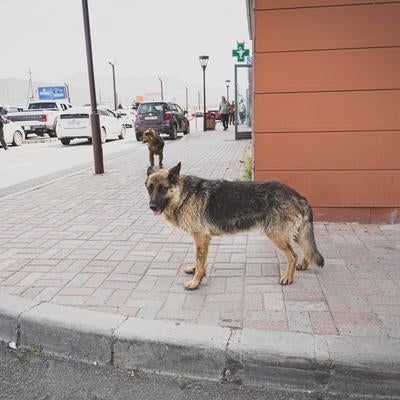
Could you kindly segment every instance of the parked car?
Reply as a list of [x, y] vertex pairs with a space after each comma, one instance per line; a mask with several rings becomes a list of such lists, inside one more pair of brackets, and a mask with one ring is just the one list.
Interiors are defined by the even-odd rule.
[[27, 110], [11, 113], [8, 114], [8, 118], [12, 121], [20, 123], [23, 126], [26, 136], [33, 133], [42, 136], [46, 133], [51, 137], [57, 137], [56, 129], [60, 114], [72, 107], [69, 103], [62, 101], [34, 101], [29, 103]]
[[3, 131], [4, 129], [4, 138], [7, 144], [11, 144], [15, 146], [20, 146], [23, 142], [25, 135], [24, 131], [22, 127], [22, 126], [17, 123], [7, 120], [4, 124]]
[[195, 117], [203, 117], [203, 112], [196, 112], [195, 115]]
[[143, 132], [147, 129], [151, 128], [160, 134], [165, 134], [169, 135], [170, 139], [175, 140], [179, 132], [183, 132], [184, 135], [190, 133], [190, 123], [186, 116], [186, 114], [179, 105], [169, 102], [157, 101], [159, 102], [151, 102], [141, 103], [139, 107], [134, 126], [135, 126], [135, 134], [138, 141], [142, 141]]
[[[91, 111], [89, 107], [76, 107], [62, 113], [60, 116], [57, 128], [58, 139], [60, 140], [63, 145], [69, 145], [72, 139], [77, 139], [84, 138], [90, 141], [92, 140], [91, 122], [90, 117]], [[109, 139], [124, 139], [126, 135], [126, 128], [120, 118], [111, 110], [106, 108], [98, 108], [100, 120], [101, 134], [101, 140], [103, 144]]]
[[209, 109], [208, 111], [207, 109], [206, 116], [207, 119], [210, 114], [214, 114], [212, 115], [214, 116], [215, 120], [219, 120], [220, 122], [221, 118], [221, 115], [218, 109]]
[[119, 109], [114, 112], [118, 115], [116, 116], [120, 116], [122, 122], [125, 126], [127, 128], [132, 128], [133, 126], [136, 114], [137, 113], [133, 110], [129, 110]]

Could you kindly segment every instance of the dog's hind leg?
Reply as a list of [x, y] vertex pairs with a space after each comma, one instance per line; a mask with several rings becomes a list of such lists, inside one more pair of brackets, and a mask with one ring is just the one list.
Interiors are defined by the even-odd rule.
[[296, 269], [299, 270], [304, 270], [308, 269], [308, 268], [310, 264], [306, 257], [304, 256], [304, 252], [303, 254], [300, 263], [296, 265]]
[[300, 227], [298, 236], [296, 241], [301, 249], [302, 253], [302, 258], [299, 265], [298, 264], [296, 268], [299, 270], [306, 270], [311, 263], [315, 263], [317, 265], [321, 267], [324, 265], [324, 260], [322, 256], [319, 252], [316, 246], [312, 222], [308, 221], [304, 221], [306, 222]]
[[268, 232], [267, 234], [268, 238], [272, 241], [274, 245], [278, 248], [286, 255], [287, 259], [287, 266], [285, 270], [280, 279], [280, 285], [286, 285], [293, 283], [294, 274], [296, 267], [297, 260], [297, 256], [290, 244], [290, 240], [282, 236], [282, 234], [277, 234], [274, 232]]
[[162, 151], [159, 155], [159, 167], [162, 168], [163, 168], [163, 155]]
[[[211, 238], [210, 236], [202, 233], [197, 234], [193, 234], [192, 236], [194, 240], [196, 247], [196, 256], [194, 276], [193, 279], [185, 283], [184, 286], [187, 289], [192, 290], [198, 288], [205, 273], [209, 245]], [[184, 271], [189, 273], [188, 268]]]

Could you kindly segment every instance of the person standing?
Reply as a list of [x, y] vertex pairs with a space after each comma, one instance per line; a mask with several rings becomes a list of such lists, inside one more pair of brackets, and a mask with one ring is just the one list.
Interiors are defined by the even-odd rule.
[[242, 98], [239, 103], [239, 115], [241, 123], [242, 124], [246, 123], [245, 122], [246, 116], [246, 107]]
[[1, 112], [0, 117], [0, 143], [1, 143], [4, 150], [8, 150], [8, 147], [6, 142], [4, 138], [4, 128], [5, 118]]
[[219, 111], [221, 115], [221, 119], [223, 124], [223, 130], [227, 130], [228, 129], [229, 109], [229, 103], [226, 99], [225, 96], [222, 96], [221, 101], [219, 107]]
[[235, 116], [236, 110], [235, 103], [233, 100], [229, 107], [229, 123], [230, 125], [234, 125], [235, 123]]

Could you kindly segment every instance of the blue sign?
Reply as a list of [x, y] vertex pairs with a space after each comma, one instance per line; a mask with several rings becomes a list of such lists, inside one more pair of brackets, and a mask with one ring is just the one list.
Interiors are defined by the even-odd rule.
[[41, 100], [58, 100], [67, 99], [66, 87], [64, 86], [54, 86], [50, 87], [38, 87], [38, 99]]

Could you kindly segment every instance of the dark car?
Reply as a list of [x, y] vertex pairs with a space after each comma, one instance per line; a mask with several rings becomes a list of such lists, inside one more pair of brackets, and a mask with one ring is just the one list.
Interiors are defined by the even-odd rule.
[[141, 142], [143, 133], [147, 129], [151, 128], [160, 134], [165, 134], [169, 135], [170, 139], [175, 140], [179, 132], [183, 132], [184, 135], [190, 133], [190, 124], [186, 116], [186, 112], [183, 111], [179, 105], [169, 102], [157, 101], [159, 102], [151, 102], [141, 103], [137, 111], [137, 114], [135, 122], [135, 129], [136, 139]]

